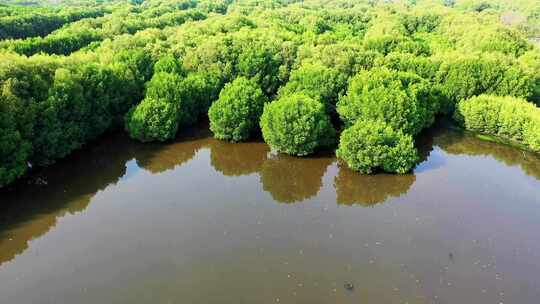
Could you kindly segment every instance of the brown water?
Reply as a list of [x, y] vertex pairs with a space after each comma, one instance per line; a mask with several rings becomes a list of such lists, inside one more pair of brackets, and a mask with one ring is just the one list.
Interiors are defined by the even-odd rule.
[[443, 129], [423, 135], [421, 142], [424, 160], [411, 175], [399, 176], [386, 175], [362, 176], [339, 166], [333, 157], [295, 158], [272, 154], [264, 143], [230, 144], [210, 139], [206, 130], [189, 130], [174, 143], [157, 145], [135, 143], [121, 136], [112, 136], [17, 185], [13, 190], [0, 192], [0, 303], [310, 303], [538, 303], [540, 296], [540, 160], [538, 156]]

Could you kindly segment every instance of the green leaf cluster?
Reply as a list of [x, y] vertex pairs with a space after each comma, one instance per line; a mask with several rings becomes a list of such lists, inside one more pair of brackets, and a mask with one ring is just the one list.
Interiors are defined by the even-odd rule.
[[259, 128], [259, 119], [262, 114], [264, 105], [268, 100], [258, 85], [254, 80], [250, 80], [244, 77], [238, 77], [232, 82], [227, 84], [222, 90], [217, 101], [212, 104], [208, 112], [210, 123], [210, 128], [216, 138], [238, 142], [249, 139]]
[[364, 71], [352, 78], [346, 95], [339, 100], [337, 106], [337, 111], [347, 127], [351, 126], [359, 119], [371, 119], [382, 120], [396, 130], [402, 130], [406, 133], [414, 135], [419, 133], [422, 129], [431, 125], [439, 108], [439, 101], [434, 96], [428, 82], [414, 73], [395, 71], [384, 68], [376, 68], [369, 71]]
[[310, 154], [320, 147], [331, 146], [335, 140], [335, 130], [333, 127], [322, 103], [302, 93], [297, 93], [282, 97], [277, 100], [265, 105], [263, 113], [260, 122], [263, 138], [272, 148], [280, 152], [292, 155], [302, 156]]
[[540, 152], [540, 109], [533, 104], [521, 98], [511, 97], [505, 97], [490, 95], [481, 95], [460, 101], [457, 106], [454, 115], [454, 119], [466, 129], [471, 131], [493, 135], [525, 145], [530, 149], [536, 152]]
[[138, 105], [132, 108], [126, 115], [126, 129], [131, 137], [135, 138], [143, 142], [156, 141], [165, 141], [175, 137], [178, 129], [178, 117], [179, 109], [178, 104], [162, 98], [147, 97]]
[[387, 172], [404, 174], [410, 171], [416, 164], [419, 158], [412, 136], [405, 134], [400, 130], [396, 130], [382, 120], [369, 120], [360, 119], [355, 122], [353, 126], [343, 131], [340, 138], [339, 148], [337, 149], [336, 154], [339, 158], [346, 162], [349, 168], [360, 172], [366, 174], [374, 173], [380, 170]]

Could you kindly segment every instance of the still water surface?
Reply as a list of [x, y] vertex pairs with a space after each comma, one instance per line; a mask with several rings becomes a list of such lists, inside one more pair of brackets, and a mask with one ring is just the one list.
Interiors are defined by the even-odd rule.
[[206, 128], [189, 129], [172, 144], [138, 144], [122, 136], [112, 136], [35, 175], [11, 189], [0, 192], [0, 303], [310, 303], [537, 303], [540, 298], [540, 160], [538, 156], [445, 129], [434, 130], [422, 136], [423, 161], [412, 174], [401, 176], [385, 175], [361, 176], [341, 166], [329, 155], [306, 158], [296, 158], [273, 154], [263, 142], [230, 144], [211, 139]]

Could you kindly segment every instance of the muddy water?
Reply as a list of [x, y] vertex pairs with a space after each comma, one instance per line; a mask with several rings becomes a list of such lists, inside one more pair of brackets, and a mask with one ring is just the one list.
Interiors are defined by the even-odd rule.
[[135, 143], [122, 136], [112, 136], [0, 193], [0, 303], [388, 303], [538, 303], [540, 293], [540, 159], [535, 155], [444, 129], [435, 130], [421, 137], [423, 160], [413, 174], [400, 176], [386, 175], [362, 176], [340, 166], [332, 156], [324, 154], [308, 158], [295, 158], [271, 153], [264, 143], [229, 144], [211, 139], [206, 128], [200, 127], [186, 132], [174, 143], [156, 145]]

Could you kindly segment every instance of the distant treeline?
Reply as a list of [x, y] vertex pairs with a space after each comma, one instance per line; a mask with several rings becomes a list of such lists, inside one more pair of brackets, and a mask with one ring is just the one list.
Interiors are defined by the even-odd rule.
[[103, 16], [108, 10], [104, 8], [82, 8], [80, 9], [68, 9], [65, 11], [47, 13], [43, 12], [30, 12], [0, 17], [0, 40], [7, 39], [15, 39], [40, 36], [44, 36], [61, 27], [69, 23], [86, 18], [93, 18]]
[[141, 13], [134, 10], [123, 10], [104, 17], [93, 19], [86, 19], [71, 24], [44, 37], [35, 37], [24, 39], [0, 41], [0, 49], [5, 49], [28, 56], [40, 53], [67, 55], [89, 45], [93, 42], [97, 42], [123, 34], [133, 34], [140, 30], [150, 28], [157, 28], [161, 29], [168, 26], [180, 25], [188, 21], [195, 20], [201, 20], [206, 18], [206, 14], [198, 10], [172, 11], [159, 15]]

